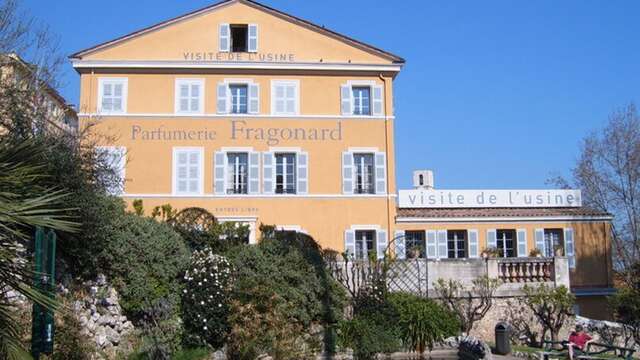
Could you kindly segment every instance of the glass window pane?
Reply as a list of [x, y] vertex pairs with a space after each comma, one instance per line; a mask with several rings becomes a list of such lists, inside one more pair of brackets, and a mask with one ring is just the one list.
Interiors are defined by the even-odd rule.
[[180, 87], [180, 96], [183, 97], [187, 97], [189, 96], [188, 85], [184, 84], [183, 83]]
[[114, 87], [114, 96], [120, 97], [121, 95], [122, 97], [122, 91], [123, 85], [121, 84], [115, 84]]

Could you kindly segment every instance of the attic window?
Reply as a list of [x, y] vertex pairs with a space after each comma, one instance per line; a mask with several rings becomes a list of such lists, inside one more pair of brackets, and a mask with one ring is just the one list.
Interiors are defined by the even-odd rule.
[[231, 35], [231, 40], [232, 52], [248, 52], [248, 25], [244, 24], [240, 25], [230, 25]]

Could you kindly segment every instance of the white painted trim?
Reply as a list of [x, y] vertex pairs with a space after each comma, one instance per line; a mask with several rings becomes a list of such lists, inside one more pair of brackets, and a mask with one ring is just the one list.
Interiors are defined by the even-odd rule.
[[128, 113], [106, 114], [95, 112], [97, 113], [79, 113], [78, 117], [155, 117], [159, 118], [176, 117], [217, 118], [223, 118], [227, 119], [235, 117], [244, 118], [262, 118], [285, 119], [292, 119], [296, 120], [305, 119], [311, 119], [315, 120], [320, 119], [343, 120], [390, 120], [395, 119], [395, 116], [383, 116], [335, 115], [322, 114], [312, 115], [283, 115], [261, 114], [221, 114], [215, 113], [195, 115], [191, 114], [159, 113]]
[[294, 63], [264, 62], [244, 62], [190, 61], [171, 60], [165, 61], [140, 61], [98, 60], [82, 60], [74, 59], [70, 61], [75, 69], [90, 68], [160, 68], [171, 69], [175, 68], [190, 69], [250, 69], [273, 70], [302, 70], [347, 71], [398, 72], [402, 69], [402, 65], [398, 64], [375, 64], [353, 63], [306, 63], [302, 62]]
[[365, 225], [355, 224], [357, 225], [352, 225], [350, 226], [350, 230], [373, 230], [378, 231], [376, 230], [381, 230], [381, 226], [376, 224], [370, 225]]
[[300, 233], [306, 234], [308, 235], [309, 233], [299, 225], [276, 225], [275, 228], [276, 230], [281, 231], [294, 231]]
[[[98, 80], [98, 90], [97, 105], [97, 116], [110, 115], [121, 116], [127, 113], [128, 84], [128, 78], [124, 77], [99, 77]], [[115, 111], [103, 112], [102, 108], [103, 86], [106, 83], [119, 84], [119, 83], [123, 85], [122, 90], [122, 111]]]
[[[174, 88], [175, 86], [174, 113], [181, 115], [200, 115], [204, 114], [205, 100], [205, 78], [176, 78]], [[180, 89], [179, 89], [182, 84], [198, 84], [200, 87], [200, 96], [198, 100], [199, 104], [199, 111], [180, 111]]]
[[349, 152], [356, 153], [372, 153], [379, 152], [378, 148], [376, 147], [350, 147], [346, 150]]
[[368, 86], [372, 87], [378, 85], [375, 80], [349, 80], [345, 83], [348, 85], [352, 87], [355, 86]]
[[301, 198], [334, 198], [338, 199], [347, 198], [375, 198], [377, 199], [388, 198], [392, 199], [398, 196], [394, 194], [315, 194], [245, 194], [227, 194], [219, 195], [208, 193], [197, 195], [160, 194], [144, 194], [126, 193], [119, 196], [126, 198], [200, 198], [204, 199], [235, 198]]
[[497, 223], [528, 222], [561, 222], [584, 221], [605, 221], [612, 220], [613, 216], [543, 216], [539, 217], [449, 217], [427, 218], [401, 217], [396, 217], [396, 223], [476, 223]]
[[226, 84], [239, 84], [248, 85], [253, 84], [255, 83], [254, 79], [250, 78], [224, 78], [222, 82]]
[[222, 147], [217, 151], [224, 152], [250, 152], [254, 151], [253, 148], [254, 147]]
[[298, 153], [302, 152], [302, 149], [299, 147], [269, 147], [269, 148], [268, 152], [281, 153]]
[[[300, 91], [300, 80], [296, 79], [271, 79], [271, 91], [270, 95], [271, 99], [271, 107], [270, 111], [271, 115], [280, 116], [297, 116], [300, 112], [300, 98], [301, 100]], [[275, 86], [279, 84], [294, 85], [295, 87], [295, 106], [294, 113], [280, 112], [282, 113], [277, 112], [275, 103], [276, 99], [276, 93]]]
[[[204, 162], [204, 147], [172, 147], [172, 196], [201, 196], [204, 192], [204, 169], [205, 171]], [[177, 194], [177, 167], [176, 169], [177, 163], [176, 159], [178, 151], [199, 151], [200, 155], [199, 174], [199, 186], [198, 193], [181, 194]]]

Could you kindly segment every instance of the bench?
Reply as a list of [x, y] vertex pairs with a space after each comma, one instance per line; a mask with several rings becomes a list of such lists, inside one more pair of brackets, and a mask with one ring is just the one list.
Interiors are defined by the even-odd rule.
[[[627, 360], [631, 360], [636, 349], [613, 346], [601, 343], [591, 342], [581, 354], [575, 357], [576, 359], [585, 360], [597, 360], [617, 358], [621, 358]], [[568, 341], [558, 341], [554, 342], [550, 341], [543, 341], [543, 350], [538, 352], [540, 360], [547, 360], [559, 358], [568, 358], [569, 354]]]

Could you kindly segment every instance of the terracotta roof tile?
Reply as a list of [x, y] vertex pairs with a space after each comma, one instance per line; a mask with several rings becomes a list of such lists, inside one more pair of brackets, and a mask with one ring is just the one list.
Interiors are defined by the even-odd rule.
[[402, 218], [458, 218], [471, 217], [475, 218], [482, 217], [538, 217], [561, 216], [590, 216], [599, 217], [612, 215], [605, 212], [585, 207], [579, 207], [575, 208], [398, 208], [397, 213], [397, 217]]

